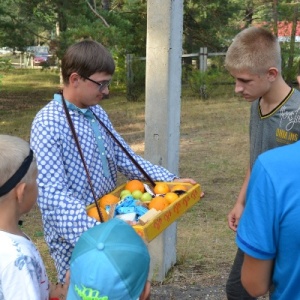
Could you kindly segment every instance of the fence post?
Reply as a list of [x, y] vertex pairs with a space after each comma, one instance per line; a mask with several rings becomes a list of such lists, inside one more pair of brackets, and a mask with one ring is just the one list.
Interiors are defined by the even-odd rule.
[[[207, 70], [207, 59], [208, 55], [207, 51], [207, 47], [201, 47], [199, 53], [199, 70], [202, 75], [204, 75]], [[207, 94], [205, 80], [205, 76], [200, 77], [202, 78], [200, 85], [199, 90], [200, 97], [206, 99], [208, 95]]]
[[199, 53], [199, 68], [200, 72], [205, 72], [207, 69], [207, 59], [208, 55], [207, 51], [207, 47], [201, 47]]

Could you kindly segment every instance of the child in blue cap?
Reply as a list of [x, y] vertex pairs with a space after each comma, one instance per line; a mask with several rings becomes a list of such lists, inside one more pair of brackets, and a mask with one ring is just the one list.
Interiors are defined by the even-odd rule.
[[67, 298], [67, 300], [147, 300], [150, 294], [150, 282], [147, 281], [150, 263], [150, 256], [147, 247], [145, 243], [132, 227], [122, 220], [115, 218], [104, 223], [97, 225], [83, 233], [76, 244], [71, 257], [70, 266], [70, 283]]

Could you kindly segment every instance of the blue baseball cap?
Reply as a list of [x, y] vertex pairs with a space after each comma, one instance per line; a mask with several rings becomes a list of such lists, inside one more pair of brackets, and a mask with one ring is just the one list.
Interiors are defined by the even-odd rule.
[[124, 221], [116, 218], [95, 226], [83, 233], [76, 244], [71, 257], [70, 266], [70, 283], [67, 296], [67, 300], [86, 300], [90, 299], [97, 300], [137, 300], [141, 294], [147, 281], [150, 263], [150, 256], [146, 244], [133, 228]]

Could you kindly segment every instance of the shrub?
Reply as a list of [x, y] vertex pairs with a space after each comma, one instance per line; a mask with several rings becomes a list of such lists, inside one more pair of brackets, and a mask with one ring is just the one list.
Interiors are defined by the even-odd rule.
[[9, 70], [13, 68], [12, 63], [10, 58], [4, 57], [0, 57], [0, 70], [4, 70], [5, 71]]

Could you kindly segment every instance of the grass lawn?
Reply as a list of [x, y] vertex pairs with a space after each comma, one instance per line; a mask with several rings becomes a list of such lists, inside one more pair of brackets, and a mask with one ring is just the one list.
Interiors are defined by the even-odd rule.
[[[180, 176], [185, 177], [191, 177], [200, 183], [205, 193], [205, 197], [191, 209], [181, 217], [178, 223], [177, 248], [177, 264], [166, 277], [166, 283], [186, 285], [208, 285], [214, 282], [225, 283], [228, 271], [232, 263], [236, 250], [234, 235], [227, 227], [227, 214], [234, 203], [243, 181], [248, 159], [248, 134], [249, 104], [237, 97], [233, 97], [232, 86], [223, 87], [220, 96], [203, 100], [191, 94], [187, 89], [183, 89], [181, 121], [180, 164]], [[16, 70], [12, 73], [5, 73], [2, 79], [0, 98], [0, 133], [17, 135], [29, 141], [31, 122], [37, 111], [51, 99], [53, 94], [59, 87], [59, 75], [54, 71], [28, 70]], [[125, 93], [117, 92], [112, 88], [110, 99], [100, 103], [108, 113], [115, 127], [136, 152], [143, 155], [144, 149], [144, 102], [128, 102], [125, 97]], [[42, 254], [52, 281], [56, 280], [54, 267], [43, 238], [43, 232], [39, 210], [36, 205], [33, 210], [24, 217], [24, 230], [35, 242]]]

